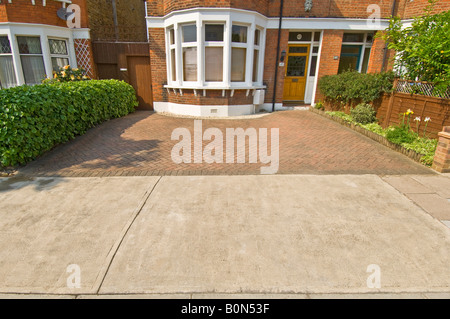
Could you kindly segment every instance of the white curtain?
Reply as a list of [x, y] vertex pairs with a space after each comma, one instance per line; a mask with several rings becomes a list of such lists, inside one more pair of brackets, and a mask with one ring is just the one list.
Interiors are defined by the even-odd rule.
[[47, 76], [45, 70], [43, 58], [42, 56], [21, 56], [21, 61], [25, 79], [25, 83], [28, 85], [40, 84]]
[[0, 83], [2, 88], [8, 88], [16, 86], [17, 83], [16, 78], [12, 56], [0, 56]]
[[58, 72], [65, 66], [69, 65], [69, 60], [66, 58], [59, 58], [53, 57], [52, 59], [52, 63], [53, 71]]

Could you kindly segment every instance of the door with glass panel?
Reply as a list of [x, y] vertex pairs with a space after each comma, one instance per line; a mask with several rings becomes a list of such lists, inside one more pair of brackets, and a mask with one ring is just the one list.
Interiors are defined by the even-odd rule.
[[287, 58], [287, 64], [286, 69], [283, 99], [285, 101], [304, 101], [306, 84], [308, 63], [309, 57], [310, 45], [289, 45], [288, 49]]

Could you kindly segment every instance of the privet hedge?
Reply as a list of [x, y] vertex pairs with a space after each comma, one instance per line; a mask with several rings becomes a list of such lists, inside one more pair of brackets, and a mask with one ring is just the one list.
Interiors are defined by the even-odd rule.
[[25, 163], [34, 159], [57, 144], [66, 142], [78, 135], [84, 134], [87, 130], [98, 124], [110, 119], [120, 117], [134, 111], [138, 104], [133, 87], [124, 82], [115, 80], [94, 80], [90, 81], [46, 84], [31, 86], [21, 86], [13, 88], [0, 90], [0, 121], [1, 125], [0, 138], [0, 164], [5, 167]]
[[367, 103], [372, 102], [380, 97], [382, 93], [389, 93], [392, 91], [394, 76], [392, 72], [381, 73], [377, 74], [364, 74], [354, 71], [347, 71], [340, 74], [324, 76], [319, 81], [319, 89], [328, 101], [335, 103], [349, 104], [354, 106], [362, 102]]

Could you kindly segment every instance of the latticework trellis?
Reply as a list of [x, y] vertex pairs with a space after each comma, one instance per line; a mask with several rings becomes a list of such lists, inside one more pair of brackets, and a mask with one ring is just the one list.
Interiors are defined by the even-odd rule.
[[419, 82], [404, 80], [398, 80], [395, 90], [400, 93], [417, 94], [433, 97], [438, 97], [443, 98], [450, 99], [450, 89], [447, 89], [447, 91], [443, 92], [436, 90], [432, 83], [424, 82]]
[[92, 66], [92, 62], [91, 59], [92, 59], [90, 51], [90, 44], [88, 39], [76, 39], [74, 42], [75, 48], [75, 52], [77, 60], [78, 67], [83, 69], [86, 71], [86, 75], [92, 78], [94, 77]]

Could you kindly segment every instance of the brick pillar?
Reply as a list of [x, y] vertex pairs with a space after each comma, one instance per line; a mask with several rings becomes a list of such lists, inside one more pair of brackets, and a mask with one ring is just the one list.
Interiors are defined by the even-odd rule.
[[435, 154], [434, 161], [432, 168], [437, 171], [443, 173], [450, 172], [450, 126], [443, 127], [443, 131], [438, 134], [439, 138], [437, 149]]
[[154, 102], [168, 102], [168, 94], [164, 86], [167, 82], [167, 76], [165, 38], [165, 33], [164, 28], [148, 28], [149, 36], [150, 60], [151, 64], [153, 96]]
[[[319, 79], [326, 75], [334, 75], [338, 73], [340, 52], [341, 54], [342, 40], [344, 31], [340, 30], [324, 30], [323, 36], [321, 56], [320, 57], [320, 64], [318, 74]], [[322, 94], [321, 96], [320, 90], [317, 89], [316, 97], [314, 102], [318, 102], [324, 98]], [[333, 59], [338, 56], [337, 60]]]

